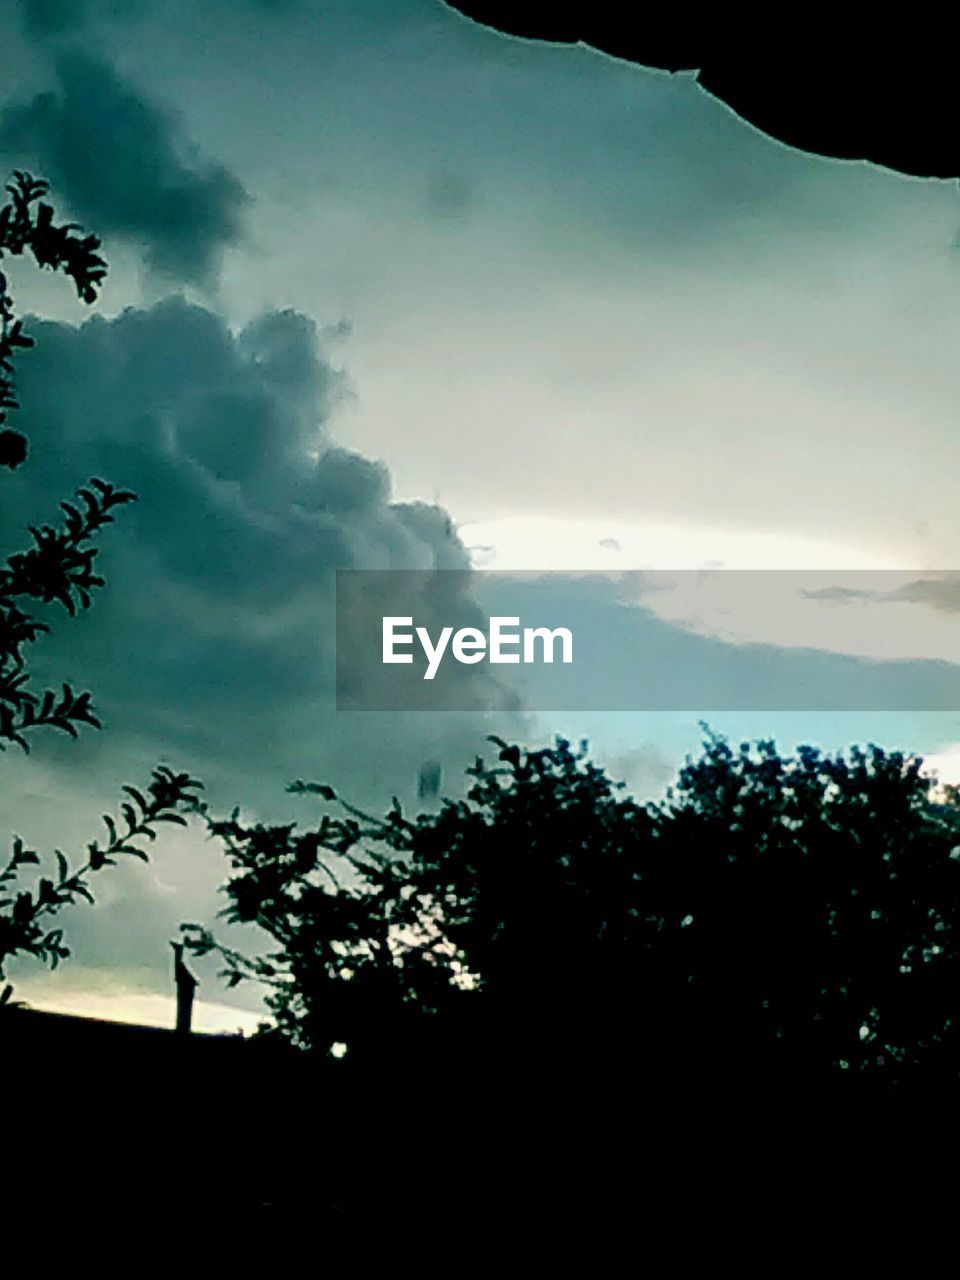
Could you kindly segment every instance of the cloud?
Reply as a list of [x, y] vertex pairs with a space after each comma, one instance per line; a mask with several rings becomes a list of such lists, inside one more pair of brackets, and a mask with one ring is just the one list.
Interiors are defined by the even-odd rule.
[[914, 578], [888, 590], [835, 586], [804, 591], [803, 595], [809, 599], [835, 604], [847, 604], [864, 602], [884, 604], [916, 604], [943, 614], [954, 614], [960, 611], [960, 574], [954, 571], [946, 571], [919, 578]]
[[428, 504], [392, 502], [387, 466], [337, 445], [328, 432], [329, 415], [348, 390], [344, 375], [325, 359], [313, 322], [292, 310], [263, 314], [235, 336], [214, 313], [175, 299], [147, 310], [128, 310], [111, 322], [96, 317], [80, 328], [33, 321], [37, 348], [23, 364], [20, 393], [39, 445], [26, 484], [6, 509], [7, 539], [88, 474], [101, 474], [136, 491], [140, 497], [109, 552], [112, 587], [66, 639], [75, 664], [89, 679], [103, 666], [100, 647], [129, 649], [131, 683], [116, 682], [117, 704], [125, 692], [173, 723], [195, 724], [202, 739], [229, 737], [239, 719], [285, 723], [297, 703], [322, 701], [333, 689], [327, 649], [332, 638], [333, 569], [469, 568], [469, 558], [446, 511]]
[[602, 758], [601, 762], [612, 779], [623, 782], [630, 794], [641, 800], [659, 799], [667, 787], [676, 777], [678, 762], [660, 746], [647, 742], [615, 755]]
[[[20, 9], [24, 29], [31, 36], [41, 39], [72, 35], [98, 22], [112, 22], [135, 21], [150, 13], [155, 13], [167, 0], [90, 0], [20, 0]], [[252, 7], [273, 14], [295, 13], [309, 6], [313, 0], [246, 0]]]
[[21, 0], [21, 11], [24, 27], [28, 33], [38, 37], [56, 36], [82, 28], [89, 20], [94, 6], [90, 0]]
[[[52, 518], [57, 501], [92, 474], [136, 490], [140, 500], [100, 540], [106, 587], [88, 613], [73, 621], [53, 614], [53, 633], [36, 646], [38, 679], [66, 679], [92, 689], [106, 728], [75, 743], [46, 736], [27, 759], [4, 757], [4, 830], [18, 830], [38, 847], [77, 851], [99, 831], [101, 813], [114, 805], [120, 783], [141, 781], [159, 758], [202, 776], [217, 812], [237, 804], [267, 820], [311, 820], [308, 802], [284, 794], [295, 776], [331, 782], [346, 797], [383, 811], [394, 793], [415, 804], [419, 765], [428, 759], [442, 764], [445, 793], [455, 793], [488, 732], [523, 733], [523, 720], [506, 706], [494, 715], [338, 715], [334, 706], [334, 570], [338, 568], [469, 568], [469, 558], [446, 511], [428, 504], [394, 502], [387, 466], [336, 444], [329, 420], [351, 388], [325, 351], [324, 337], [307, 317], [292, 311], [268, 311], [234, 334], [222, 319], [201, 307], [173, 298], [146, 310], [130, 309], [111, 321], [96, 316], [81, 327], [31, 320], [36, 346], [21, 363], [21, 399], [37, 445], [28, 464], [4, 486], [0, 544], [9, 551], [23, 543], [25, 524]], [[97, 908], [72, 914], [67, 927], [79, 961], [163, 989], [168, 981], [168, 940], [182, 919], [214, 919], [226, 866], [221, 849], [194, 833], [163, 839], [151, 866], [123, 868], [100, 882]]]
[[[524, 625], [567, 626], [575, 636], [575, 662], [512, 668], [523, 681], [526, 706], [540, 710], [688, 712], [696, 716], [719, 711], [778, 713], [802, 711], [840, 712], [939, 711], [960, 708], [960, 669], [955, 626], [917, 628], [919, 608], [904, 603], [907, 619], [842, 618], [804, 596], [796, 574], [774, 570], [707, 573], [691, 572], [481, 573], [472, 590], [488, 615], [521, 616]], [[872, 581], [895, 585], [897, 574], [873, 573]]]
[[224, 251], [240, 242], [243, 232], [243, 214], [250, 200], [238, 179], [225, 166], [201, 158], [184, 139], [177, 118], [143, 97], [103, 60], [73, 49], [55, 57], [57, 88], [7, 106], [0, 117], [0, 148], [25, 165], [34, 165], [50, 179], [75, 216], [95, 228], [102, 237], [119, 236], [142, 247], [148, 267], [165, 278], [207, 288], [216, 282]]
[[[93, 16], [106, 6], [94, 0], [20, 0], [20, 15], [22, 15], [24, 31], [38, 38], [62, 36], [87, 26]], [[119, 8], [115, 0], [110, 9]]]

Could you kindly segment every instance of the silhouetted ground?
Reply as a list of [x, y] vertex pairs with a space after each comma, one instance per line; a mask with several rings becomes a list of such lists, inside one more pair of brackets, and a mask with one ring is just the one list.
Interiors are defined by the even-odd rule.
[[107, 1211], [156, 1217], [189, 1205], [191, 1218], [213, 1233], [242, 1231], [244, 1239], [308, 1229], [317, 1240], [343, 1238], [360, 1249], [414, 1233], [421, 1244], [453, 1230], [466, 1245], [513, 1224], [546, 1233], [554, 1245], [584, 1232], [695, 1251], [761, 1249], [761, 1240], [808, 1242], [810, 1233], [904, 1230], [951, 1220], [958, 1187], [952, 1160], [942, 1169], [939, 1156], [951, 1152], [958, 1131], [956, 1088], [926, 1080], [908, 1096], [892, 1097], [856, 1081], [735, 1080], [703, 1066], [649, 1072], [555, 1043], [538, 1051], [435, 1043], [420, 1058], [401, 1045], [362, 1071], [344, 1061], [314, 1060], [276, 1043], [225, 1036], [178, 1036], [168, 1031], [9, 1009], [0, 1020], [4, 1089], [3, 1212], [49, 1212], [57, 1184]]

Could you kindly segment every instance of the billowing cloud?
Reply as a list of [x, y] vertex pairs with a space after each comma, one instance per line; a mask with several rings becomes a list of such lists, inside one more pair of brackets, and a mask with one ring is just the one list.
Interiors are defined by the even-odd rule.
[[39, 168], [52, 182], [75, 216], [96, 228], [101, 237], [122, 237], [141, 247], [148, 266], [165, 278], [205, 287], [215, 282], [224, 250], [240, 242], [248, 197], [240, 181], [223, 165], [201, 158], [182, 135], [177, 118], [142, 96], [107, 63], [82, 51], [70, 50], [59, 53], [54, 60], [57, 88], [8, 105], [0, 116], [0, 148], [15, 162]]
[[[387, 466], [339, 446], [330, 435], [330, 415], [349, 389], [311, 321], [294, 311], [266, 312], [237, 333], [206, 309], [173, 298], [146, 310], [130, 309], [111, 321], [96, 316], [81, 327], [33, 320], [36, 348], [22, 361], [21, 396], [37, 444], [29, 463], [4, 486], [0, 546], [19, 547], [25, 524], [52, 518], [57, 501], [92, 474], [135, 490], [140, 498], [100, 539], [106, 586], [88, 613], [72, 621], [54, 613], [52, 634], [36, 646], [39, 680], [66, 678], [93, 691], [106, 728], [75, 743], [44, 737], [30, 759], [4, 758], [4, 830], [18, 830], [42, 848], [57, 844], [72, 851], [94, 835], [121, 782], [143, 780], [156, 760], [165, 759], [202, 777], [219, 812], [238, 804], [266, 818], [307, 817], [304, 801], [284, 795], [294, 777], [328, 780], [350, 799], [384, 810], [393, 794], [415, 802], [418, 766], [426, 759], [443, 765], [443, 792], [457, 791], [487, 732], [515, 732], [521, 722], [508, 708], [494, 716], [338, 715], [334, 703], [335, 568], [466, 568], [470, 560], [446, 511], [428, 504], [394, 502]], [[226, 868], [221, 849], [199, 837], [171, 834], [149, 868], [134, 867], [102, 881], [103, 900], [94, 911], [75, 913], [68, 926], [81, 962], [105, 965], [134, 978], [146, 966], [161, 986], [167, 982], [167, 941], [182, 918], [213, 918]]]
[[344, 376], [321, 354], [316, 329], [306, 317], [291, 311], [264, 313], [235, 336], [211, 311], [171, 299], [146, 311], [131, 309], [112, 321], [95, 318], [79, 328], [34, 321], [37, 348], [23, 364], [22, 399], [38, 444], [35, 460], [5, 511], [6, 541], [89, 474], [100, 474], [139, 493], [106, 555], [112, 583], [93, 612], [64, 637], [64, 650], [87, 681], [122, 649], [128, 656], [128, 681], [115, 681], [115, 720], [126, 696], [173, 726], [186, 742], [196, 734], [208, 750], [229, 757], [239, 722], [272, 735], [282, 733], [293, 715], [321, 704], [333, 688], [329, 649], [332, 642], [333, 570], [340, 568], [469, 568], [469, 558], [446, 511], [423, 503], [393, 503], [386, 465], [337, 446], [328, 433], [328, 415], [346, 391]]

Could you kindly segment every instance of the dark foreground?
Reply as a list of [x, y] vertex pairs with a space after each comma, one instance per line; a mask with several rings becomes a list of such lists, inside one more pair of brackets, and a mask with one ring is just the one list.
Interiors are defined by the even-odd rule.
[[278, 1238], [303, 1232], [346, 1240], [361, 1253], [396, 1232], [424, 1240], [454, 1231], [466, 1244], [516, 1223], [554, 1246], [591, 1232], [599, 1242], [626, 1237], [703, 1256], [762, 1250], [764, 1240], [800, 1249], [843, 1232], [875, 1243], [887, 1232], [925, 1232], [954, 1221], [960, 1180], [955, 1167], [959, 1091], [953, 1081], [923, 1079], [894, 1091], [856, 1079], [786, 1080], [672, 1064], [669, 1071], [594, 1059], [589, 1050], [536, 1052], [435, 1044], [419, 1061], [402, 1045], [363, 1072], [343, 1061], [313, 1059], [267, 1040], [195, 1035], [7, 1009], [0, 1018], [3, 1091], [3, 1176], [0, 1200], [5, 1222], [52, 1211], [58, 1186], [130, 1221], [176, 1221], [182, 1212], [211, 1231]]

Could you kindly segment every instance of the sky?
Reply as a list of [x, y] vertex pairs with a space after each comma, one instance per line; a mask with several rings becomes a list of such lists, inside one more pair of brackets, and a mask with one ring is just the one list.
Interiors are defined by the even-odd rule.
[[[51, 518], [60, 499], [94, 473], [135, 489], [141, 499], [101, 541], [108, 586], [87, 616], [58, 626], [38, 655], [38, 672], [93, 688], [106, 728], [77, 744], [46, 738], [28, 759], [4, 758], [3, 823], [43, 846], [82, 847], [119, 791], [164, 758], [203, 777], [213, 804], [272, 820], [311, 816], [283, 790], [292, 777], [322, 777], [366, 805], [413, 798], [418, 760], [439, 759], [451, 791], [491, 731], [542, 743], [556, 732], [589, 737], [598, 756], [641, 794], [655, 794], [699, 736], [696, 711], [538, 712], [532, 703], [488, 713], [337, 713], [332, 703], [332, 568], [885, 570], [924, 576], [956, 566], [960, 315], [960, 203], [956, 185], [798, 153], [756, 132], [686, 77], [646, 71], [585, 49], [511, 40], [469, 23], [437, 0], [19, 0], [0, 15], [5, 77], [0, 113], [0, 161], [48, 176], [57, 207], [102, 236], [111, 271], [100, 302], [86, 310], [57, 278], [9, 273], [38, 345], [20, 364], [22, 420], [33, 442], [30, 464], [2, 482], [0, 532], [12, 550], [28, 520]], [[191, 832], [167, 839], [152, 864], [104, 878], [99, 905], [68, 920], [75, 956], [62, 974], [14, 973], [21, 993], [35, 1002], [153, 1020], [169, 995], [168, 943], [181, 919], [213, 919], [226, 866], [218, 848]], [[929, 754], [949, 774], [960, 758], [958, 711], [729, 711], [709, 717], [722, 732], [839, 746], [868, 739]], [[922, 598], [899, 615], [900, 657], [952, 659], [950, 608]], [[714, 602], [699, 621], [715, 650], [752, 642], [783, 649], [792, 637], [757, 608], [723, 621]], [[204, 971], [200, 998], [209, 1026], [249, 1025], [257, 1003]], [[851, 649], [863, 658], [891, 612], [875, 601]], [[830, 626], [807, 637], [824, 654], [850, 659], [851, 642]]]

